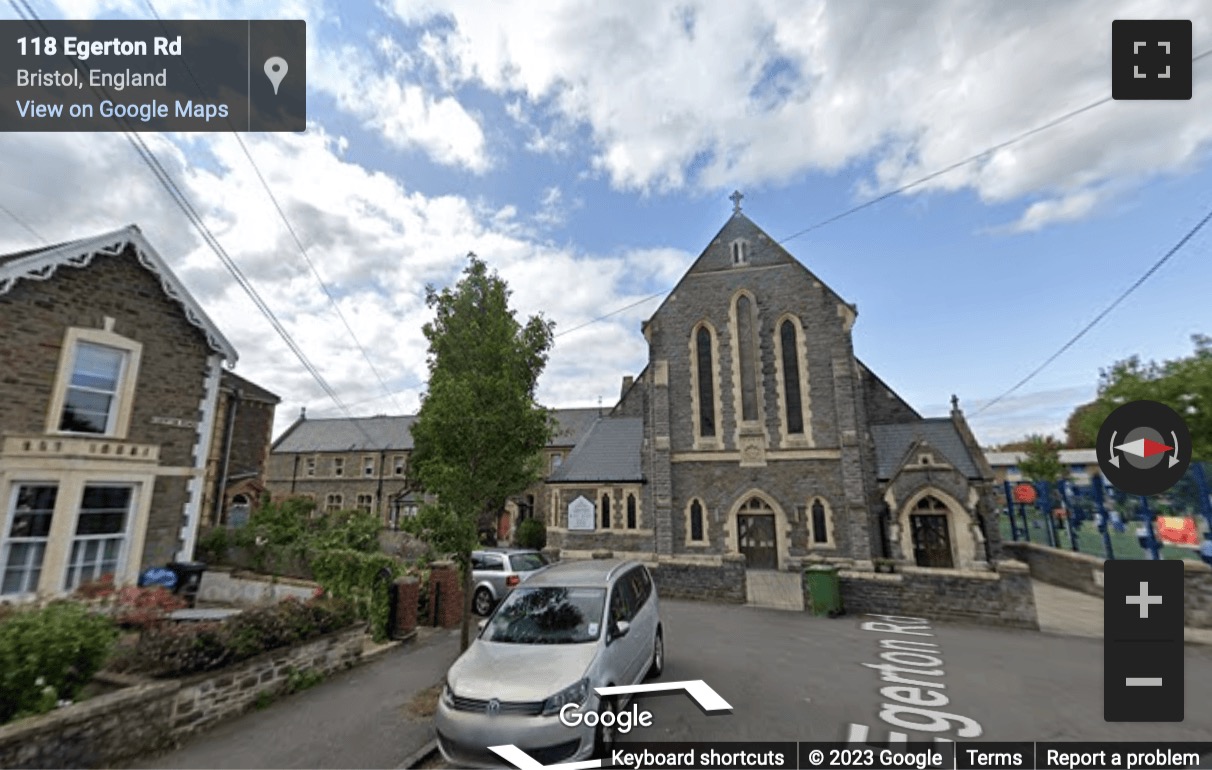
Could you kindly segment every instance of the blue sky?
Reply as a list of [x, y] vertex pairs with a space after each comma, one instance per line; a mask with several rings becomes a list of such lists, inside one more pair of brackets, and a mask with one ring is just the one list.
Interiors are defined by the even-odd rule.
[[[1196, 53], [1212, 48], [1212, 10], [1200, 2], [1070, 2], [1015, 4], [945, 0], [822, 2], [496, 2], [442, 0], [378, 2], [178, 3], [153, 0], [163, 18], [302, 18], [308, 21], [309, 130], [303, 135], [245, 135], [245, 143], [392, 394], [389, 398], [344, 331], [233, 137], [209, 134], [145, 136], [226, 246], [354, 414], [415, 410], [424, 382], [424, 284], [452, 282], [473, 249], [509, 279], [521, 312], [545, 312], [561, 332], [671, 287], [731, 213], [730, 191], [742, 189], [746, 214], [779, 240], [882, 192], [924, 176], [1110, 93], [1110, 22], [1117, 18], [1192, 18]], [[1202, 233], [1079, 343], [1010, 398], [980, 411], [1089, 322], [1212, 208], [1212, 63], [1197, 61], [1190, 102], [1111, 102], [866, 210], [787, 242], [788, 249], [859, 310], [855, 350], [870, 367], [925, 414], [942, 414], [956, 392], [982, 442], [995, 443], [1039, 431], [1059, 434], [1069, 410], [1094, 396], [1099, 369], [1129, 355], [1166, 359], [1189, 353], [1191, 334], [1212, 331], [1210, 233]], [[279, 428], [306, 406], [310, 415], [339, 414], [193, 232], [119, 135], [0, 135], [0, 203], [22, 221], [0, 214], [0, 250], [32, 245], [25, 223], [52, 242], [138, 222], [242, 353], [237, 371], [282, 395]], [[540, 393], [548, 404], [573, 407], [613, 401], [623, 375], [637, 373], [646, 358], [639, 325], [660, 303], [657, 299], [558, 338]], [[42, 18], [152, 17], [146, 0], [88, 3], [29, 1]]]

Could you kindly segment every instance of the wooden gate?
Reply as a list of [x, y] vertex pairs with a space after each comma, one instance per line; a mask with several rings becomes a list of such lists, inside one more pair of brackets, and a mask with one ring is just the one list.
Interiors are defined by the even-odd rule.
[[777, 549], [775, 529], [775, 518], [773, 514], [740, 514], [737, 518], [739, 552], [746, 556], [748, 569], [777, 569]]
[[951, 568], [953, 564], [947, 517], [945, 514], [913, 514], [910, 518], [915, 561], [918, 566]]

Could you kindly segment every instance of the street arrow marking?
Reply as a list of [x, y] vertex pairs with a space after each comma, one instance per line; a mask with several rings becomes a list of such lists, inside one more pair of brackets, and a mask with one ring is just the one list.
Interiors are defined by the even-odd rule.
[[[677, 690], [684, 690], [705, 711], [710, 712], [731, 711], [732, 706], [702, 680], [689, 680], [676, 682], [626, 685], [594, 688], [596, 693], [603, 696]], [[604, 763], [600, 759], [549, 765], [543, 765], [514, 744], [486, 747], [520, 770], [540, 770], [544, 768], [553, 768], [557, 770], [589, 770], [602, 767]]]
[[1150, 440], [1146, 438], [1141, 438], [1136, 440], [1115, 446], [1114, 449], [1119, 449], [1138, 457], [1145, 458], [1168, 451], [1174, 450], [1174, 447]]
[[702, 680], [690, 680], [678, 682], [658, 683], [628, 685], [596, 688], [596, 692], [601, 695], [609, 695], [677, 690], [684, 689], [692, 699], [696, 701], [702, 709], [709, 712], [718, 711], [731, 711], [731, 705], [719, 695]]

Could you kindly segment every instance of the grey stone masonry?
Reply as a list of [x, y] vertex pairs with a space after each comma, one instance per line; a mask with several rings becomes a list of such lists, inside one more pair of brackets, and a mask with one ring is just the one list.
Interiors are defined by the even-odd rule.
[[[839, 572], [844, 609], [851, 614], [880, 614], [921, 616], [929, 619], [1021, 628], [1038, 629], [1038, 621], [1029, 571], [1021, 562], [1008, 560], [998, 563], [997, 572], [903, 567], [895, 574], [855, 571]], [[806, 595], [806, 606], [811, 606], [810, 597]]]
[[97, 768], [118, 766], [131, 759], [170, 747], [185, 737], [249, 709], [265, 693], [276, 695], [285, 691], [294, 672], [313, 672], [326, 675], [358, 663], [367, 640], [364, 628], [359, 626], [292, 647], [267, 653], [231, 667], [181, 680], [146, 682], [35, 717], [0, 726], [0, 767], [43, 768]]

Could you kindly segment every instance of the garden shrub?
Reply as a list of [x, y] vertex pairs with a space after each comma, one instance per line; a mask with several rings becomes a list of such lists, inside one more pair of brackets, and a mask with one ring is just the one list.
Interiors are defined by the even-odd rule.
[[312, 561], [312, 568], [317, 580], [329, 595], [351, 601], [360, 619], [369, 621], [372, 634], [376, 641], [384, 641], [388, 636], [387, 624], [390, 612], [390, 596], [388, 585], [401, 573], [401, 566], [398, 561], [381, 552], [367, 553], [350, 549], [321, 551]]
[[214, 527], [201, 536], [198, 540], [196, 548], [196, 558], [200, 561], [210, 564], [226, 564], [228, 560], [233, 538], [226, 527]]
[[161, 586], [136, 587], [132, 586], [115, 587], [113, 574], [105, 574], [101, 578], [81, 584], [72, 597], [85, 603], [95, 611], [113, 618], [120, 625], [126, 627], [143, 628], [166, 619], [171, 613], [188, 606], [188, 601]]
[[19, 609], [9, 612], [0, 626], [0, 723], [52, 710], [61, 701], [70, 701], [104, 664], [117, 638], [117, 630], [111, 620], [78, 603], [59, 601], [41, 608]]
[[518, 525], [515, 535], [515, 541], [518, 547], [540, 550], [546, 547], [547, 539], [546, 527], [544, 523], [537, 519], [530, 518], [523, 521]]
[[277, 604], [247, 610], [223, 621], [194, 623], [163, 624], [145, 629], [137, 642], [111, 665], [113, 670], [162, 677], [180, 676], [218, 669], [255, 656], [263, 652], [293, 645], [350, 627], [358, 618], [350, 603], [337, 599], [317, 599], [303, 602], [289, 598]]

